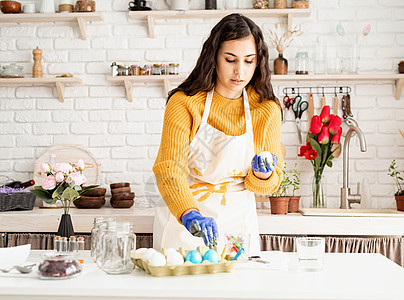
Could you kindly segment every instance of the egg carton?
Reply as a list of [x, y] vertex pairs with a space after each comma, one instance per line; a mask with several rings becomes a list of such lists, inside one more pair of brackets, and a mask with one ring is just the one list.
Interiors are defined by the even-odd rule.
[[[132, 253], [131, 258], [135, 265], [140, 268], [146, 271], [146, 273], [156, 277], [169, 276], [191, 275], [210, 274], [217, 273], [232, 272], [236, 265], [237, 261], [229, 261], [224, 259], [217, 263], [213, 263], [206, 260], [199, 264], [195, 264], [188, 261], [181, 265], [177, 265], [167, 264], [164, 266], [152, 266], [146, 261], [142, 259], [144, 253]], [[190, 250], [184, 250], [181, 248], [177, 251], [185, 257]], [[165, 254], [165, 249], [162, 249], [161, 253]], [[202, 253], [204, 252], [198, 251]]]

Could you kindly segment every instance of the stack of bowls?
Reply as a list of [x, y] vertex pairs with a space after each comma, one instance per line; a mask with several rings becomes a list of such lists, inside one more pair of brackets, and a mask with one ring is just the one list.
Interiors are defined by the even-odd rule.
[[78, 199], [73, 202], [76, 207], [79, 208], [98, 208], [102, 207], [105, 203], [105, 197], [106, 189], [104, 188], [96, 188], [89, 191], [88, 191]]
[[110, 202], [112, 207], [117, 208], [130, 208], [134, 203], [135, 193], [131, 192], [130, 183], [124, 182], [120, 182], [122, 183], [116, 183], [110, 184], [111, 192], [111, 198]]

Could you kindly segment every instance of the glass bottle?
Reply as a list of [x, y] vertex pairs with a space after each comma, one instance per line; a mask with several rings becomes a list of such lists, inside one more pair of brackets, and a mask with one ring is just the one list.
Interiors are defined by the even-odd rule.
[[277, 75], [287, 75], [288, 71], [288, 61], [284, 58], [282, 53], [279, 53], [278, 57], [274, 60], [274, 74]]
[[68, 244], [67, 237], [62, 237], [60, 244], [60, 251], [65, 252], [69, 251], [68, 250]]
[[54, 241], [54, 250], [58, 252], [59, 250], [60, 252], [60, 245], [61, 237], [59, 236], [55, 236]]
[[83, 259], [85, 243], [84, 242], [84, 237], [78, 237], [77, 242], [77, 251], [78, 259], [82, 264], [84, 261], [84, 257]]
[[76, 249], [76, 238], [75, 236], [71, 236], [69, 239], [68, 247], [68, 251], [71, 252], [75, 251]]
[[135, 247], [135, 236], [133, 232], [131, 223], [127, 222], [118, 222], [114, 223], [111, 223], [102, 239], [102, 245], [103, 251], [101, 269], [108, 274], [122, 274], [129, 273], [134, 269], [134, 265], [130, 257], [131, 252]]
[[143, 68], [144, 72], [143, 70], [143, 75], [152, 75], [152, 65], [148, 64], [146, 65], [144, 65], [144, 70]]
[[312, 192], [313, 198], [310, 207], [315, 208], [326, 208], [327, 206], [327, 196], [326, 189], [327, 183], [325, 177], [321, 174], [317, 174], [312, 177], [311, 182], [312, 180]]
[[296, 67], [296, 74], [299, 75], [308, 75], [308, 65], [309, 67], [308, 53], [306, 52], [297, 52], [295, 61]]

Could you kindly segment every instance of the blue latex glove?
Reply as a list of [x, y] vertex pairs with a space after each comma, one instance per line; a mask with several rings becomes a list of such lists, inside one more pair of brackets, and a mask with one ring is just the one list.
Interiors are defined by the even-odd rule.
[[[259, 172], [267, 174], [272, 172], [274, 169], [278, 161], [278, 157], [276, 155], [269, 152], [262, 152], [259, 154], [254, 156], [251, 163], [253, 171], [255, 172]], [[267, 159], [271, 157], [272, 155], [272, 159]]]
[[211, 248], [217, 244], [218, 236], [218, 228], [216, 223], [214, 219], [209, 217], [203, 217], [200, 212], [196, 210], [193, 210], [183, 215], [181, 220], [183, 224], [190, 233], [195, 236], [203, 238], [205, 245]]

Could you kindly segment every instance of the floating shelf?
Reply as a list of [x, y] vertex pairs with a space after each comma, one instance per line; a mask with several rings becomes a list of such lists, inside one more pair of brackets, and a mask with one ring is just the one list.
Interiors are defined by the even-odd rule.
[[395, 92], [395, 99], [399, 100], [401, 95], [403, 84], [404, 86], [404, 74], [378, 74], [358, 74], [324, 75], [271, 75], [273, 82], [286, 81], [341, 81], [370, 81], [374, 80], [385, 81], [394, 81], [396, 89]]
[[44, 14], [40, 13], [30, 14], [22, 14], [24, 13], [16, 14], [0, 14], [0, 23], [29, 23], [52, 22], [77, 22], [79, 27], [80, 33], [83, 40], [87, 39], [86, 38], [86, 27], [88, 21], [103, 21], [104, 18], [102, 14], [97, 12], [91, 13], [60, 13]]
[[242, 9], [238, 10], [198, 10], [176, 11], [172, 10], [162, 11], [129, 11], [129, 17], [135, 19], [147, 20], [148, 26], [149, 36], [154, 38], [154, 20], [159, 19], [194, 19], [221, 18], [232, 13], [239, 13], [248, 17], [257, 18], [285, 17], [287, 18], [288, 30], [292, 30], [292, 21], [294, 17], [306, 17], [310, 16], [311, 10], [309, 9]]
[[79, 78], [69, 77], [62, 77], [60, 78], [0, 78], [0, 85], [11, 84], [33, 84], [37, 85], [50, 84], [55, 84], [58, 92], [60, 102], [64, 102], [64, 92], [65, 84], [81, 83], [83, 81]]
[[106, 76], [106, 80], [110, 82], [120, 83], [124, 83], [127, 97], [129, 102], [133, 102], [133, 98], [132, 89], [133, 83], [159, 82], [159, 81], [163, 82], [165, 94], [167, 95], [169, 90], [171, 86], [171, 82], [180, 82], [186, 79], [186, 75], [141, 75], [139, 76]]

